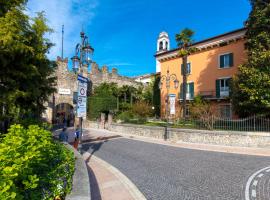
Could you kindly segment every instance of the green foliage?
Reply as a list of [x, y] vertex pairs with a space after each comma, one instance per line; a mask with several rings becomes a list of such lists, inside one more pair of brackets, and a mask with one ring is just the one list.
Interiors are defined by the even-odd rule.
[[96, 87], [94, 91], [94, 94], [88, 98], [88, 115], [90, 118], [91, 119], [95, 119], [99, 117], [100, 115], [100, 113], [106, 113], [114, 111], [117, 107], [117, 98], [115, 97], [115, 93], [117, 93], [117, 89], [116, 84], [114, 84], [102, 83], [102, 84]]
[[26, 4], [27, 0], [11, 0], [5, 1], [7, 0], [1, 0], [0, 3], [0, 17], [4, 16], [8, 11], [16, 7], [19, 7], [25, 5], [25, 2]]
[[116, 118], [118, 119], [116, 120], [120, 120], [124, 122], [128, 122], [132, 119], [134, 119], [135, 115], [130, 111], [126, 111], [119, 113]]
[[234, 108], [237, 113], [241, 116], [245, 116], [257, 114], [264, 114], [269, 115], [270, 111], [270, 33], [270, 1], [255, 0], [251, 0], [252, 10], [246, 23], [247, 30], [246, 35], [246, 42], [245, 46], [247, 50], [248, 54], [248, 59], [246, 63], [239, 67], [239, 72], [233, 81], [233, 90], [232, 96]]
[[160, 98], [161, 100], [159, 85], [160, 80], [160, 76], [156, 75], [154, 80], [153, 87], [153, 100], [152, 104], [154, 107], [155, 108], [154, 111], [155, 116], [158, 116], [159, 118], [160, 114], [160, 104], [161, 106]]
[[122, 102], [119, 104], [119, 110], [123, 112], [128, 111], [130, 111], [132, 107], [130, 103]]
[[5, 137], [1, 139], [0, 148], [0, 199], [14, 199], [18, 200], [23, 199], [31, 199], [35, 200], [46, 199], [54, 199], [55, 196], [65, 196], [66, 193], [70, 192], [72, 184], [72, 177], [74, 170], [74, 158], [73, 153], [66, 149], [63, 144], [53, 141], [51, 133], [37, 126], [31, 125], [27, 130], [20, 125], [12, 125]]
[[9, 1], [5, 1], [4, 6], [0, 8], [4, 10], [5, 14], [0, 16], [0, 64], [1, 68], [0, 75], [0, 120], [17, 121], [21, 118], [30, 113], [39, 118], [44, 108], [44, 103], [52, 92], [55, 91], [54, 87], [55, 79], [52, 75], [54, 70], [54, 63], [48, 60], [47, 55], [52, 45], [49, 40], [45, 38], [45, 34], [52, 31], [47, 25], [44, 13], [38, 13], [35, 18], [31, 18], [26, 15], [24, 11], [24, 1], [16, 0], [18, 1], [13, 0]]

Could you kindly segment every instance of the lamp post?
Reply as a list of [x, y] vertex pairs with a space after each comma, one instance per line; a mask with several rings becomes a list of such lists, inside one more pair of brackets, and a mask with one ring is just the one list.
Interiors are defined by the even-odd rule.
[[166, 123], [165, 136], [165, 140], [168, 139], [168, 133], [167, 128], [168, 130], [169, 113], [169, 93], [171, 82], [172, 80], [174, 84], [174, 88], [177, 89], [179, 86], [179, 82], [176, 75], [174, 74], [170, 74], [169, 70], [168, 69], [166, 75], [161, 76], [159, 84], [159, 88], [162, 89], [163, 86], [163, 82], [165, 82], [166, 90], [166, 97], [165, 101], [166, 105], [165, 109]]
[[[83, 31], [80, 34], [81, 39], [81, 43], [78, 43], [76, 46], [75, 50], [75, 54], [71, 59], [72, 61], [73, 71], [77, 74], [83, 75], [83, 67], [86, 66], [88, 70], [88, 66], [92, 63], [92, 57], [94, 50], [90, 45], [88, 41], [88, 38]], [[83, 118], [81, 117], [79, 117], [80, 134], [79, 139], [79, 150], [80, 150], [82, 142], [82, 124]]]

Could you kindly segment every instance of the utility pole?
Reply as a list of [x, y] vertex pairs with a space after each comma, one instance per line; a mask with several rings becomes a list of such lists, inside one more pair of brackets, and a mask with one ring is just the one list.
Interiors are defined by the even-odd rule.
[[62, 25], [62, 44], [61, 55], [62, 61], [63, 59], [63, 48], [64, 34], [64, 25]]

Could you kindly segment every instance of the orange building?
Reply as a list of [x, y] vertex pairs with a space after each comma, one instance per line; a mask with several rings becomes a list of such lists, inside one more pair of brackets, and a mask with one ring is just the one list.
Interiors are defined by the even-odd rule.
[[[242, 64], [248, 58], [244, 48], [245, 38], [245, 33], [246, 29], [242, 28], [234, 31], [213, 37], [193, 44], [192, 47], [195, 47], [198, 51], [188, 56], [187, 77], [187, 105], [190, 103], [195, 96], [199, 95], [206, 99], [209, 99], [216, 109], [216, 113], [221, 117], [230, 118], [234, 116], [231, 100], [229, 98], [229, 80], [238, 72], [238, 66]], [[166, 99], [168, 94], [168, 109], [171, 117], [173, 118], [182, 116], [182, 106], [181, 108], [182, 96], [181, 91], [183, 77], [181, 72], [182, 60], [178, 55], [178, 49], [170, 50], [169, 44], [170, 44], [168, 35], [166, 32], [162, 32], [159, 36], [157, 44], [156, 63], [157, 61], [156, 72], [160, 72], [161, 77], [167, 75], [168, 70], [170, 75], [174, 74], [179, 82], [178, 88], [175, 88], [174, 82], [170, 80], [170, 86], [168, 90], [164, 81], [161, 87], [161, 116], [164, 117], [166, 108]], [[187, 107], [187, 116], [189, 113], [189, 108]]]

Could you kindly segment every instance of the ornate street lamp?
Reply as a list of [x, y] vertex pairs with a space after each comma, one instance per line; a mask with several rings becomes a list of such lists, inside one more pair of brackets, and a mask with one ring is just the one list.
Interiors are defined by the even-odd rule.
[[166, 87], [167, 91], [165, 102], [166, 104], [166, 108], [165, 113], [167, 124], [166, 123], [165, 135], [165, 139], [169, 138], [168, 137], [168, 133], [167, 128], [168, 130], [169, 107], [168, 108], [169, 104], [169, 91], [171, 83], [172, 80], [174, 84], [174, 88], [177, 89], [179, 86], [179, 82], [176, 75], [175, 74], [171, 74], [170, 75], [169, 70], [167, 70], [167, 74], [162, 76], [161, 77], [159, 84], [159, 86], [160, 90], [161, 90], [163, 86], [163, 82], [165, 82]]
[[[88, 41], [88, 38], [83, 31], [80, 33], [81, 39], [81, 43], [78, 43], [76, 46], [75, 51], [75, 55], [71, 58], [72, 62], [72, 67], [74, 72], [79, 74], [82, 75], [83, 71], [83, 66], [87, 65], [86, 66], [88, 70], [88, 66], [92, 63], [92, 57], [94, 50], [91, 46]], [[79, 146], [79, 151], [81, 150], [82, 136], [82, 117], [80, 117], [79, 120], [80, 127]]]
[[75, 57], [74, 55], [71, 59], [72, 61], [73, 71], [76, 73], [82, 73], [82, 69], [83, 65], [87, 64], [87, 68], [92, 62], [92, 57], [94, 50], [91, 46], [88, 41], [88, 37], [82, 32], [80, 33], [81, 37], [81, 45], [79, 42], [76, 46], [75, 51]]

